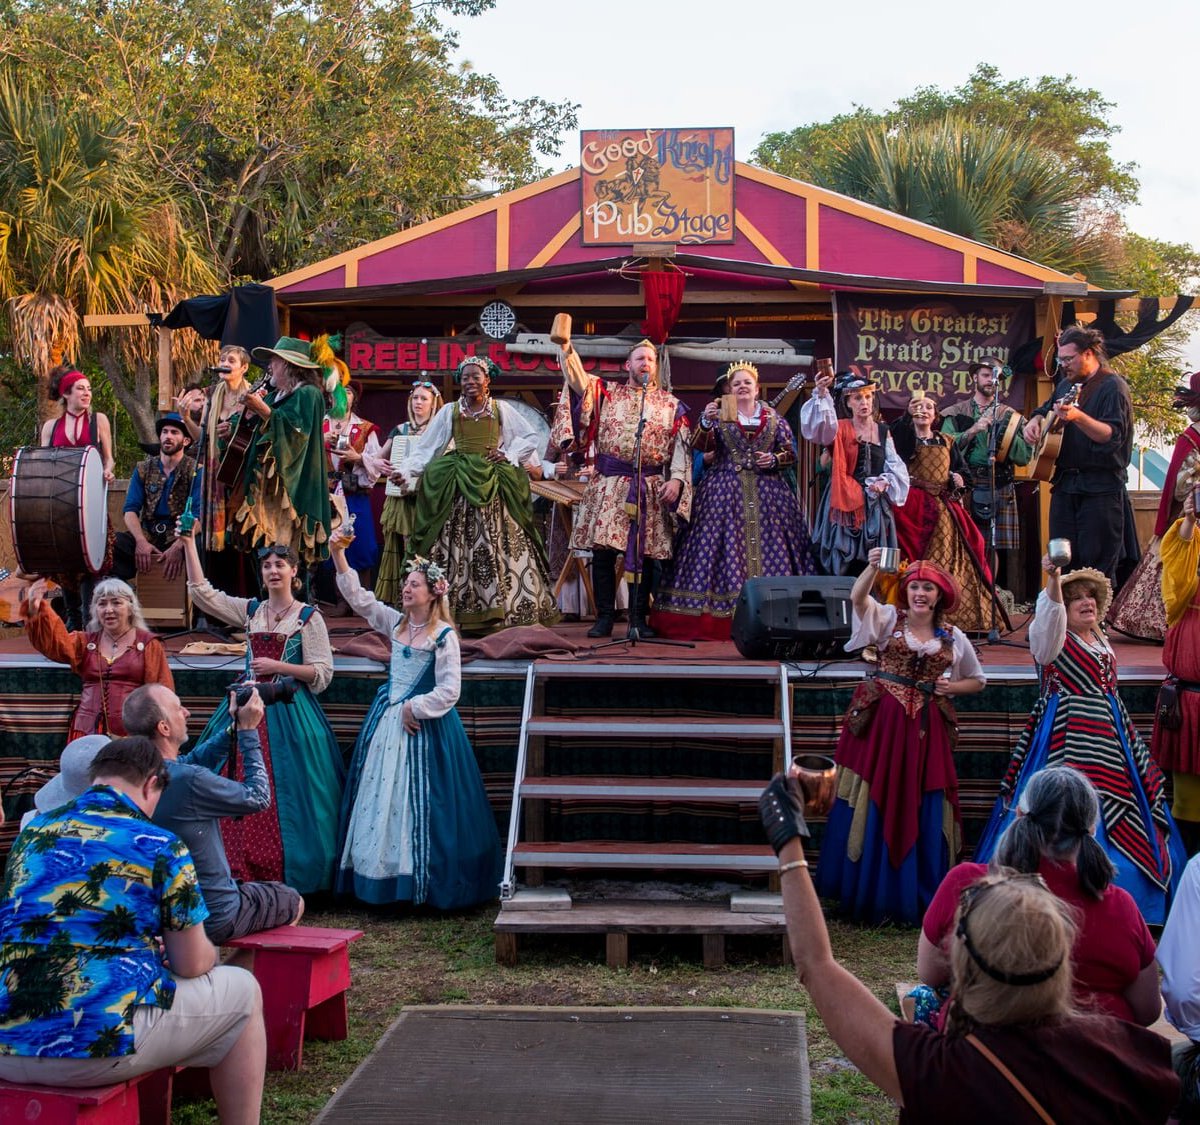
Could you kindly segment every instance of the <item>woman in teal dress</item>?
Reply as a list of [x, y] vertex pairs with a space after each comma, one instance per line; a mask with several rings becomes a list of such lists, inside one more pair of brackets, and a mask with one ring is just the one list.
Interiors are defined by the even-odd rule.
[[371, 904], [410, 902], [447, 910], [470, 906], [497, 896], [502, 869], [499, 835], [471, 746], [455, 708], [461, 684], [459, 643], [446, 602], [448, 583], [441, 568], [425, 559], [411, 560], [401, 593], [401, 612], [390, 608], [362, 588], [345, 555], [346, 540], [336, 533], [330, 544], [340, 592], [352, 608], [391, 641], [389, 673], [366, 718], [355, 747], [342, 806], [337, 888]]
[[[297, 559], [291, 548], [275, 545], [258, 551], [265, 600], [232, 597], [214, 588], [203, 575], [194, 540], [184, 536], [189, 591], [195, 604], [211, 617], [245, 628], [249, 641], [243, 680], [262, 682], [293, 676], [298, 686], [292, 701], [269, 704], [259, 733], [272, 793], [271, 806], [258, 814], [221, 821], [222, 834], [233, 875], [238, 881], [280, 881], [306, 894], [331, 890], [336, 853], [338, 820], [344, 777], [343, 759], [332, 730], [315, 698], [333, 679], [332, 655], [323, 618], [295, 595], [299, 584]], [[199, 739], [199, 743], [228, 727], [228, 715], [222, 706], [213, 716]], [[242, 780], [241, 762], [231, 760], [232, 775]]]

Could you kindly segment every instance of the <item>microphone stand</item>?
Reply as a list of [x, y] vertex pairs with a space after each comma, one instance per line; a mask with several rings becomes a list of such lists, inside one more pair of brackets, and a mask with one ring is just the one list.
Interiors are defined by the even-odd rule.
[[992, 569], [993, 584], [990, 593], [990, 615], [989, 630], [984, 644], [991, 646], [996, 645], [1023, 649], [1028, 647], [1017, 642], [1003, 639], [998, 627], [998, 596], [996, 592], [998, 568], [998, 550], [996, 546], [996, 528], [998, 512], [998, 497], [996, 481], [996, 463], [1000, 424], [996, 416], [999, 399], [998, 391], [992, 407], [993, 417], [989, 427], [988, 450], [990, 514], [987, 545], [988, 549], [988, 562]]
[[[629, 645], [635, 648], [638, 643], [677, 647], [695, 648], [693, 642], [643, 636], [637, 624], [639, 617], [637, 609], [644, 566], [643, 554], [643, 567], [638, 569], [633, 576], [628, 629], [625, 638], [608, 641], [594, 647], [589, 651], [596, 652], [617, 645]], [[635, 434], [634, 457], [633, 462], [637, 482], [635, 515], [637, 541], [644, 551], [645, 542], [642, 475], [643, 455], [642, 441], [646, 418], [646, 401], [649, 379], [648, 374], [643, 376], [639, 394], [639, 420]]]

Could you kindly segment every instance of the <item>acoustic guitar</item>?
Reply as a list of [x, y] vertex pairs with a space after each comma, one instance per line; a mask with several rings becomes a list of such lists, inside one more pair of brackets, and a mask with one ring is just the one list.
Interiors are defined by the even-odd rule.
[[[224, 453], [216, 474], [217, 482], [232, 489], [243, 480], [245, 471], [248, 450], [261, 424], [261, 419], [258, 414], [244, 408]], [[250, 388], [248, 393], [260, 394], [268, 387], [270, 379], [268, 374]]]
[[[1054, 471], [1056, 461], [1060, 453], [1064, 434], [1064, 424], [1051, 412], [1030, 462], [1028, 472], [1031, 478], [1041, 481], [1050, 481]], [[1077, 401], [1082, 387], [1082, 383], [1075, 383], [1062, 398], [1056, 401], [1054, 405], [1070, 405]]]

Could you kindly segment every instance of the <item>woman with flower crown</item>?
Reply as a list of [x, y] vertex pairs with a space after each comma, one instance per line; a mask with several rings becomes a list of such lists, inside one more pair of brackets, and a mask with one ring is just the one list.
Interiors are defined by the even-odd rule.
[[335, 531], [330, 547], [340, 592], [352, 609], [391, 641], [389, 676], [377, 695], [355, 744], [342, 804], [336, 889], [373, 904], [410, 902], [447, 910], [466, 907], [496, 897], [502, 873], [500, 838], [472, 749], [454, 706], [460, 696], [460, 644], [448, 609], [448, 577], [439, 565], [419, 556], [410, 559], [401, 593], [401, 611], [394, 610], [363, 589], [346, 558], [347, 538]]

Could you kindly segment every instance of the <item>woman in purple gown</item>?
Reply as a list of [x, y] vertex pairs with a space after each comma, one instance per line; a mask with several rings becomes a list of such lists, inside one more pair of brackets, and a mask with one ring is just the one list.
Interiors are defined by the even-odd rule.
[[795, 439], [786, 421], [771, 407], [758, 401], [758, 372], [752, 363], [738, 362], [731, 365], [717, 389], [731, 395], [736, 403], [736, 419], [722, 421], [719, 401], [709, 402], [693, 437], [693, 449], [713, 456], [696, 491], [692, 523], [681, 538], [671, 571], [663, 577], [651, 619], [652, 629], [667, 638], [729, 640], [736, 601], [747, 578], [815, 573], [808, 530], [789, 472], [796, 462]]

